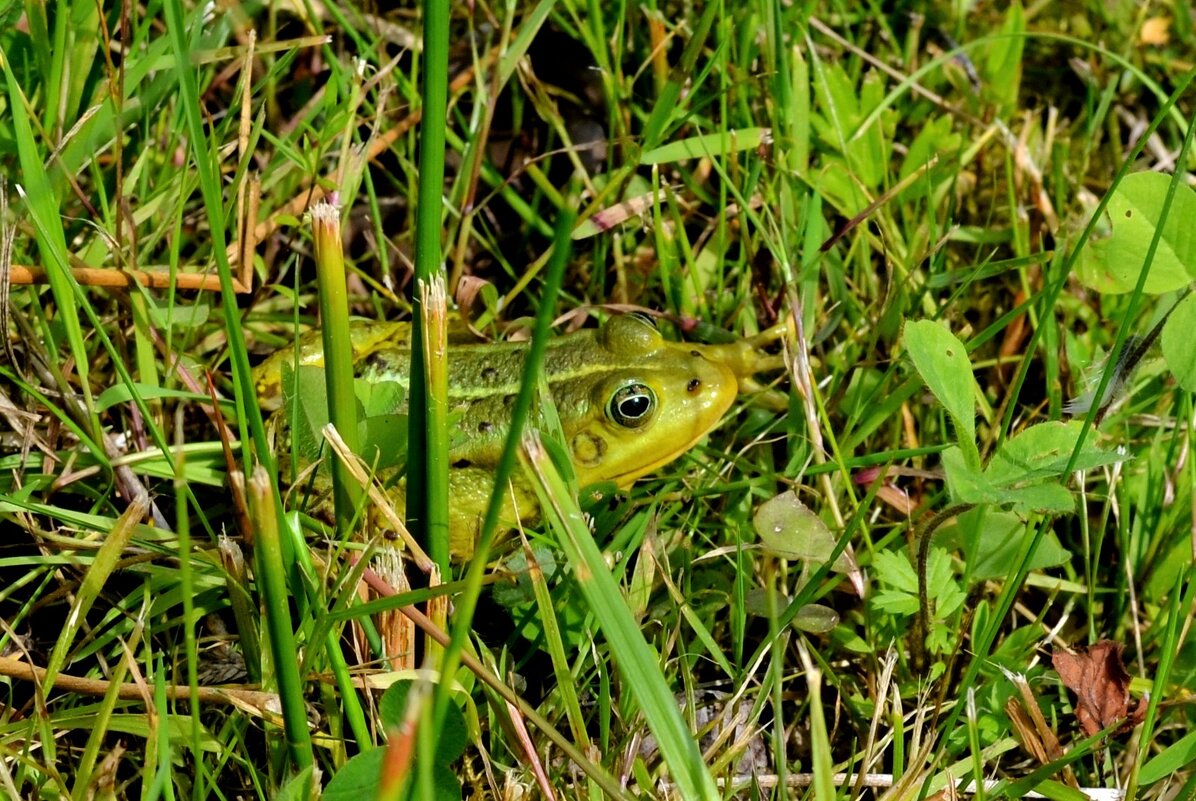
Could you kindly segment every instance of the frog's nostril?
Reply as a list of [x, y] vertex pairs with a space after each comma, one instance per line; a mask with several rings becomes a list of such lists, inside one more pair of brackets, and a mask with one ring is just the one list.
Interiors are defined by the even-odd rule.
[[701, 352], [697, 350], [691, 350], [690, 355], [694, 357], [699, 358], [703, 355], [702, 354]]
[[701, 384], [701, 380], [698, 378], [692, 378], [687, 385], [687, 389], [690, 393], [694, 393], [700, 388]]

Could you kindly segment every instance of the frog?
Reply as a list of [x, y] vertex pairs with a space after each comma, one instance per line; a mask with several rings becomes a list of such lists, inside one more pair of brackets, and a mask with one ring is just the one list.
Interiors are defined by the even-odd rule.
[[[604, 484], [624, 489], [682, 456], [718, 425], [740, 395], [767, 389], [758, 377], [784, 367], [783, 355], [765, 350], [788, 333], [784, 322], [752, 337], [714, 344], [669, 341], [646, 314], [630, 313], [609, 316], [601, 325], [553, 337], [546, 345], [542, 371], [555, 406], [578, 488]], [[516, 341], [484, 342], [453, 331], [448, 348], [448, 400], [456, 431], [449, 450], [450, 552], [457, 560], [471, 557], [494, 483], [493, 474], [511, 425], [512, 408], [519, 388], [529, 343]], [[369, 383], [392, 381], [406, 389], [411, 359], [409, 322], [356, 324], [351, 335], [356, 377]], [[254, 378], [260, 404], [269, 410], [281, 404], [284, 365], [321, 366], [324, 358], [319, 330], [304, 333], [294, 348], [279, 350], [256, 369]], [[505, 493], [499, 524], [508, 530], [537, 521], [540, 507], [531, 484], [518, 470]], [[400, 514], [405, 504], [403, 480], [396, 482], [389, 494]]]

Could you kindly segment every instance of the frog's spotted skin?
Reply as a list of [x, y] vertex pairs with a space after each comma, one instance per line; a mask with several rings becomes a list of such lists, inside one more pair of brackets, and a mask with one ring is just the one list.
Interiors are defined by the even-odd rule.
[[[572, 457], [579, 487], [608, 480], [623, 487], [679, 457], [720, 422], [740, 391], [760, 388], [752, 376], [781, 367], [781, 357], [764, 354], [759, 347], [784, 333], [779, 329], [750, 340], [716, 346], [666, 341], [651, 323], [636, 315], [615, 316], [600, 327], [552, 339], [543, 359], [545, 374]], [[452, 550], [461, 557], [471, 553], [493, 482], [492, 474], [510, 426], [510, 410], [518, 390], [527, 343], [454, 344], [449, 350], [449, 404], [459, 414], [459, 432], [450, 451], [450, 487]], [[407, 324], [373, 324], [356, 332], [355, 353], [359, 376], [368, 381], [395, 381], [406, 386], [410, 355]], [[514, 482], [514, 505], [509, 497], [503, 521], [514, 524], [517, 515], [527, 522], [539, 514], [533, 492], [520, 478]], [[282, 363], [295, 359], [292, 352], [274, 355], [258, 369], [256, 384], [265, 403], [278, 392]], [[301, 364], [322, 364], [318, 338], [305, 338], [299, 344]]]

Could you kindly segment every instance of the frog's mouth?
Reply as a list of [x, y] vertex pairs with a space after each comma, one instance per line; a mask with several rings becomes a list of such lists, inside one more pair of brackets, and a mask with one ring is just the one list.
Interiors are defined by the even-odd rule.
[[709, 428], [691, 440], [685, 442], [683, 446], [665, 454], [660, 458], [644, 466], [607, 479], [611, 481], [621, 488], [627, 488], [638, 479], [650, 474], [679, 458], [691, 449], [698, 440], [707, 433]]

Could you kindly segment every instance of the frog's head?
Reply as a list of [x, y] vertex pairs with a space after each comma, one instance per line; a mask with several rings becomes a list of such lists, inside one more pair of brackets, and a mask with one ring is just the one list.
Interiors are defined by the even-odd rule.
[[579, 483], [583, 486], [598, 481], [612, 481], [623, 486], [679, 457], [719, 423], [736, 398], [740, 386], [733, 366], [708, 354], [703, 346], [668, 342], [649, 321], [636, 315], [613, 316], [595, 335], [603, 368], [594, 372], [587, 397], [576, 399], [586, 413], [574, 416], [562, 409], [562, 418], [574, 422], [565, 426]]

